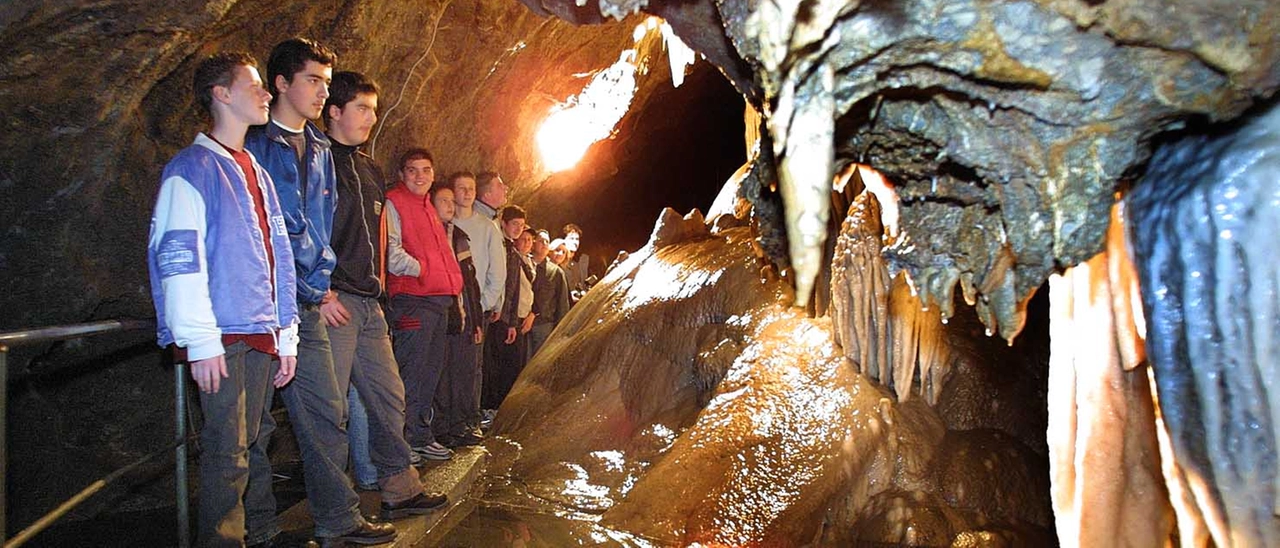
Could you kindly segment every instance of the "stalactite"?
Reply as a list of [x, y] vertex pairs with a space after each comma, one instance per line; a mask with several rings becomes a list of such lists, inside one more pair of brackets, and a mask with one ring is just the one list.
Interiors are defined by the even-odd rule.
[[1147, 172], [1128, 198], [1136, 263], [1140, 268], [1144, 313], [1148, 327], [1148, 352], [1170, 445], [1196, 503], [1218, 546], [1280, 546], [1280, 462], [1277, 458], [1280, 424], [1280, 283], [1277, 239], [1280, 223], [1280, 107], [1273, 106], [1247, 123], [1167, 143], [1154, 154]]
[[879, 202], [874, 194], [865, 191], [855, 199], [841, 228], [832, 263], [832, 316], [836, 334], [847, 358], [865, 375], [892, 388], [901, 402], [907, 400], [913, 392], [923, 395], [930, 404], [935, 404], [955, 356], [946, 340], [945, 326], [938, 308], [926, 308], [916, 294], [904, 272], [892, 277], [881, 253], [884, 232]]
[[1173, 528], [1173, 515], [1163, 481], [1160, 454], [1155, 433], [1155, 412], [1144, 365], [1127, 363], [1143, 345], [1133, 329], [1121, 325], [1134, 320], [1134, 316], [1117, 314], [1117, 303], [1131, 303], [1136, 286], [1124, 274], [1128, 261], [1117, 207], [1105, 252], [1050, 279], [1051, 329], [1048, 439], [1053, 502], [1059, 539], [1063, 546], [1164, 546]]

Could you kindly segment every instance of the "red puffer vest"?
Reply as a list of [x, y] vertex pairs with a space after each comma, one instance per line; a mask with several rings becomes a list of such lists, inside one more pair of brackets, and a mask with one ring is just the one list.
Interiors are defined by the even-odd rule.
[[401, 185], [397, 185], [386, 193], [386, 198], [393, 203], [401, 223], [401, 243], [406, 252], [421, 264], [420, 276], [412, 277], [387, 274], [387, 295], [407, 294], [417, 296], [457, 295], [461, 292], [462, 280], [459, 265], [449, 245], [441, 222], [426, 196], [416, 196]]

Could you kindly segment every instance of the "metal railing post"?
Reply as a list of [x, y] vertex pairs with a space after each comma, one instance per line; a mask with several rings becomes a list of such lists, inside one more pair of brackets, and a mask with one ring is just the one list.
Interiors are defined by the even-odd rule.
[[189, 548], [190, 544], [187, 460], [186, 428], [186, 391], [185, 387], [186, 369], [186, 364], [180, 361], [175, 364], [175, 421], [176, 439], [180, 442], [175, 449], [176, 504], [178, 527], [178, 546], [182, 548]]
[[5, 480], [7, 473], [7, 439], [6, 435], [7, 425], [7, 361], [8, 347], [0, 343], [0, 538], [7, 538], [6, 520], [7, 504], [7, 485]]

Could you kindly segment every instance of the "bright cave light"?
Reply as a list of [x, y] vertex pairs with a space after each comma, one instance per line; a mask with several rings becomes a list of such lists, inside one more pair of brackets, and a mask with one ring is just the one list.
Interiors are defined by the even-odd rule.
[[552, 172], [561, 171], [573, 167], [583, 156], [590, 145], [611, 135], [616, 125], [627, 112], [635, 90], [636, 50], [625, 50], [617, 62], [594, 76], [579, 95], [570, 97], [565, 104], [555, 106], [540, 126], [535, 138], [545, 165]]
[[612, 135], [617, 124], [627, 112], [635, 92], [639, 44], [652, 32], [660, 33], [668, 53], [674, 85], [678, 87], [682, 83], [685, 72], [694, 61], [695, 53], [679, 39], [665, 22], [656, 17], [650, 17], [635, 27], [632, 38], [638, 47], [621, 52], [618, 62], [595, 74], [580, 93], [553, 107], [534, 136], [545, 167], [552, 173], [572, 168], [584, 155], [591, 145]]

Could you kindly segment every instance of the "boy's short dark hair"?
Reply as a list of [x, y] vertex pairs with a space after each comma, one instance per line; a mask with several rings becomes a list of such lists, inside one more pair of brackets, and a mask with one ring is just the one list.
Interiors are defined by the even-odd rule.
[[573, 223], [567, 223], [562, 229], [562, 233], [566, 236], [570, 233], [577, 233], [581, 238], [582, 232], [581, 228], [577, 225]]
[[434, 168], [434, 159], [432, 155], [427, 149], [420, 147], [415, 147], [407, 150], [401, 154], [396, 169], [397, 173], [403, 170], [411, 161], [424, 159], [431, 161]]
[[291, 82], [294, 75], [304, 69], [307, 61], [313, 61], [330, 67], [336, 63], [336, 55], [333, 51], [318, 43], [308, 39], [299, 37], [286, 40], [276, 45], [271, 52], [267, 65], [267, 85], [273, 96], [273, 101], [279, 96], [280, 92], [276, 87], [276, 76], [284, 76], [287, 82]]
[[452, 187], [448, 185], [433, 184], [428, 191], [428, 198], [433, 201], [436, 197], [439, 192], [445, 190], [453, 191]]
[[216, 53], [205, 59], [196, 67], [193, 78], [193, 89], [196, 100], [207, 114], [212, 115], [212, 89], [216, 86], [230, 87], [234, 81], [236, 67], [241, 66], [255, 67], [257, 62], [249, 53], [234, 51]]
[[375, 82], [358, 72], [350, 71], [341, 71], [333, 74], [329, 89], [330, 94], [326, 101], [321, 115], [327, 125], [330, 120], [330, 107], [335, 106], [341, 110], [350, 102], [356, 99], [358, 95], [365, 94], [378, 95], [379, 89]]
[[527, 219], [526, 211], [518, 205], [510, 205], [503, 208], [501, 215], [501, 219], [503, 223], [518, 219]]
[[499, 174], [495, 171], [483, 171], [476, 175], [476, 179], [477, 183], [476, 188], [477, 196], [483, 196], [493, 182], [493, 181], [499, 178]]

